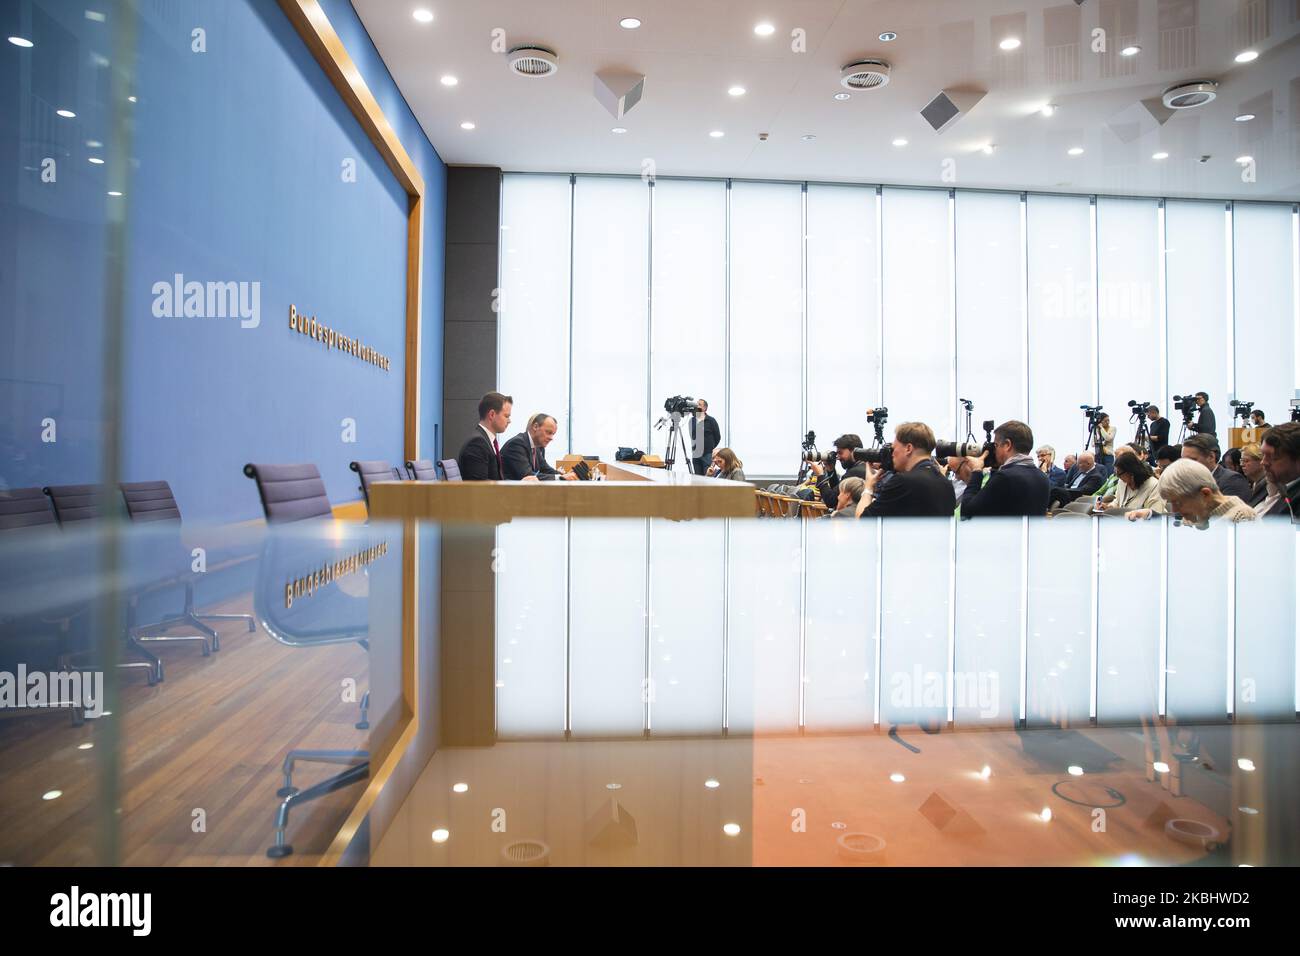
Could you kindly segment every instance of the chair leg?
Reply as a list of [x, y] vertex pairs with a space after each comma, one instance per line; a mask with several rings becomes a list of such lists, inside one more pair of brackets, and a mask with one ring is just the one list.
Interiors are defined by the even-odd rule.
[[[305, 803], [367, 778], [369, 770], [369, 756], [367, 751], [303, 751], [290, 751], [285, 761], [285, 773], [286, 787], [276, 793], [283, 798], [275, 814], [274, 827], [274, 843], [267, 851], [267, 856], [274, 860], [293, 854], [293, 848], [285, 839], [290, 809], [298, 804]], [[291, 786], [290, 779], [293, 763], [296, 759], [335, 763], [362, 761], [300, 792]]]
[[368, 714], [370, 698], [370, 692], [366, 691], [363, 696], [360, 703], [360, 720], [354, 725], [355, 729], [362, 730], [369, 730]]

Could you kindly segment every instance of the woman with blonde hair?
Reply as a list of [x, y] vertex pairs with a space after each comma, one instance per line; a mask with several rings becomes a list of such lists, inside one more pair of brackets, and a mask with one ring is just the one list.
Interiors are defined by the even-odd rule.
[[717, 477], [729, 480], [746, 481], [742, 468], [743, 464], [732, 450], [726, 447], [721, 447], [714, 450], [712, 458], [712, 463], [706, 474], [710, 476]]

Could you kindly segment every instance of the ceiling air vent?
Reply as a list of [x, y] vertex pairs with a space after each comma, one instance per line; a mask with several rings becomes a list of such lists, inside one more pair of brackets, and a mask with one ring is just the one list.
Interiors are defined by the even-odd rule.
[[891, 66], [886, 61], [875, 59], [865, 59], [846, 64], [841, 71], [840, 83], [846, 89], [852, 91], [867, 91], [880, 88], [889, 84]]
[[1162, 103], [1170, 109], [1187, 109], [1202, 106], [1213, 101], [1217, 94], [1217, 82], [1210, 80], [1201, 80], [1176, 85], [1165, 90], [1162, 96]]
[[558, 71], [558, 59], [554, 51], [540, 46], [526, 45], [511, 49], [508, 54], [509, 68], [517, 74], [530, 78], [550, 76]]

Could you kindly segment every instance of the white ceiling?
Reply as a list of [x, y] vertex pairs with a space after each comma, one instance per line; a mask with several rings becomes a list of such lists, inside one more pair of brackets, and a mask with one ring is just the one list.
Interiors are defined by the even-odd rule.
[[[936, 185], [1246, 199], [1300, 199], [1300, 0], [1039, 0], [352, 0], [366, 27], [433, 144], [447, 163], [494, 165], [509, 170], [640, 174], [648, 158], [656, 174]], [[1173, 115], [1162, 128], [1139, 104], [1177, 82], [1204, 78], [1219, 80], [1219, 99], [1205, 107]], [[607, 68], [646, 74], [644, 100], [616, 122], [593, 96], [593, 74]], [[944, 87], [974, 87], [989, 94], [944, 134], [934, 134], [918, 111]], [[532, 41], [556, 50], [561, 69], [546, 79], [514, 76], [492, 42], [499, 27], [508, 47]], [[864, 55], [883, 57], [894, 66], [889, 86], [836, 102], [840, 66]], [[1091, 51], [1092, 30], [1107, 27], [1108, 55]], [[1255, 157], [1254, 182], [1244, 181], [1236, 156]], [[1136, 58], [1119, 58], [1113, 50], [1126, 41], [1142, 46]], [[997, 42], [1010, 35], [1022, 39], [1020, 50], [1003, 53]], [[1252, 64], [1236, 64], [1234, 56], [1247, 47], [1261, 54]], [[434, 12], [434, 22], [420, 25], [411, 15], [418, 6]], [[765, 19], [777, 28], [769, 38], [755, 35], [752, 27]], [[1032, 111], [1047, 101], [1060, 107], [1050, 120]], [[629, 15], [644, 21], [637, 30], [623, 30], [617, 21]], [[792, 51], [795, 29], [804, 31], [807, 52]], [[1233, 122], [1242, 111], [1258, 115], [1251, 123]], [[457, 87], [441, 85], [444, 73], [458, 77]], [[733, 84], [747, 88], [742, 97], [727, 95]], [[877, 39], [886, 30], [899, 34], [893, 43]]]

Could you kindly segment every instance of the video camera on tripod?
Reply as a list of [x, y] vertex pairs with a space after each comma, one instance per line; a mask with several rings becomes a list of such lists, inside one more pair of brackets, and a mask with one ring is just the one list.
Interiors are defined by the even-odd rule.
[[1254, 402], [1246, 401], [1240, 401], [1235, 399], [1230, 401], [1230, 405], [1234, 410], [1234, 417], [1240, 417], [1247, 424], [1255, 404]]
[[1194, 415], [1198, 410], [1195, 395], [1174, 395], [1173, 397], [1175, 410], [1181, 412], [1183, 417], [1183, 421], [1185, 425], [1190, 425]]

